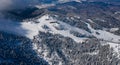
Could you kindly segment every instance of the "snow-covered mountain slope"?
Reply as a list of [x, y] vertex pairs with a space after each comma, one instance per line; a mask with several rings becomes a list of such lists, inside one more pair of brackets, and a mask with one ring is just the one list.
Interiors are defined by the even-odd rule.
[[[35, 38], [33, 37], [39, 34], [39, 31], [44, 32], [49, 32], [53, 34], [59, 34], [65, 37], [67, 37], [71, 38], [75, 41], [79, 43], [80, 42], [86, 41], [84, 40], [87, 39], [91, 36], [95, 37], [102, 40], [102, 39], [107, 41], [116, 42], [120, 42], [120, 36], [115, 35], [109, 32], [102, 30], [97, 30], [93, 29], [89, 23], [86, 23], [88, 27], [88, 28], [91, 32], [91, 33], [83, 29], [82, 29], [75, 27], [63, 22], [56, 19], [47, 14], [43, 16], [38, 18], [39, 19], [29, 21], [21, 22], [14, 22], [10, 21], [6, 22], [2, 21], [4, 22], [1, 22], [0, 26], [0, 30], [5, 31], [6, 33], [6, 31], [10, 33], [14, 33], [20, 35], [26, 36], [31, 39]], [[78, 36], [75, 35], [76, 32]], [[5, 28], [7, 29], [4, 29]], [[85, 37], [82, 37], [83, 36]]]
[[[86, 38], [80, 38], [75, 36], [70, 32], [78, 32], [79, 34], [89, 36], [90, 34], [86, 31], [85, 30], [70, 26], [70, 25], [61, 21], [59, 21], [55, 19], [54, 19], [48, 15], [45, 15], [41, 17], [36, 20], [31, 21], [19, 22], [14, 22], [10, 21], [6, 22], [2, 21], [4, 22], [0, 22], [1, 23], [0, 26], [0, 30], [3, 31], [15, 34], [26, 36], [31, 39], [34, 39], [32, 38], [36, 35], [38, 35], [39, 31], [44, 32], [50, 32], [54, 34], [58, 34], [62, 35], [66, 37], [69, 37], [73, 39], [77, 42], [81, 42]], [[4, 29], [5, 28], [7, 29]]]
[[[93, 36], [99, 39], [102, 39], [107, 41], [116, 42], [120, 42], [120, 36], [115, 35], [109, 32], [102, 30], [96, 30], [91, 27], [90, 24], [86, 23], [87, 24], [89, 29], [90, 29], [91, 33], [88, 32], [82, 29], [75, 27], [72, 26], [68, 24], [53, 18], [54, 17], [52, 17], [48, 15], [45, 15], [41, 17], [34, 21], [35, 20], [27, 22], [23, 22], [21, 27], [29, 31], [32, 31], [28, 33], [32, 33], [31, 32], [33, 33], [31, 34], [26, 35], [31, 38], [39, 33], [37, 32], [39, 31], [46, 32], [50, 32], [50, 33], [63, 35], [63, 36], [72, 38], [73, 39], [77, 42], [80, 42], [82, 38], [85, 39], [83, 38], [88, 38], [89, 36]], [[80, 37], [74, 36], [74, 34], [72, 33], [77, 32], [82, 35], [84, 35], [87, 37]]]
[[[103, 3], [89, 2], [77, 3], [79, 2], [72, 2], [74, 0], [63, 0], [68, 3], [63, 3], [55, 5], [53, 4], [48, 5], [48, 3], [43, 5], [42, 7], [36, 6], [39, 8], [33, 8], [33, 7], [22, 10], [12, 10], [9, 12], [7, 12], [2, 13], [2, 15], [5, 13], [5, 15], [1, 17], [0, 22], [0, 64], [5, 62], [4, 61], [12, 60], [10, 62], [10, 63], [17, 64], [26, 64], [30, 65], [32, 63], [33, 65], [37, 63], [43, 63], [40, 65], [119, 65], [120, 63], [120, 26], [119, 13], [118, 13], [120, 10], [119, 6], [116, 6]], [[51, 1], [53, 0], [47, 0], [49, 1], [47, 2]], [[47, 62], [42, 62], [45, 60]], [[16, 61], [17, 59], [17, 63], [15, 63]], [[46, 0], [41, 0], [44, 1]], [[22, 52], [21, 54], [19, 53]]]
[[[22, 23], [22, 26], [24, 29], [33, 31], [33, 33], [32, 34], [28, 34], [28, 38], [29, 36], [30, 38], [38, 34], [39, 31], [45, 32], [49, 32], [55, 34], [59, 34], [63, 36], [72, 38], [72, 39], [77, 42], [81, 42], [86, 38], [82, 38], [74, 36], [71, 32], [78, 32], [79, 34], [89, 36], [90, 34], [86, 31], [85, 30], [70, 26], [70, 25], [61, 21], [59, 21], [55, 19], [48, 15], [45, 15], [43, 16], [37, 20], [26, 23], [27, 22]], [[30, 31], [29, 33], [31, 33]], [[34, 29], [31, 29], [32, 28]]]

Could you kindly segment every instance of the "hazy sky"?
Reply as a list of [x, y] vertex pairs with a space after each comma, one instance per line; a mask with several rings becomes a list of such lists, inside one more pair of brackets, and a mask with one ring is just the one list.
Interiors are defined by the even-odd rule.
[[23, 8], [27, 6], [33, 5], [38, 3], [38, 0], [0, 0], [0, 10], [5, 10], [17, 8]]
[[8, 6], [11, 6], [12, 2], [11, 0], [10, 0], [0, 0], [0, 10], [4, 10], [10, 7]]

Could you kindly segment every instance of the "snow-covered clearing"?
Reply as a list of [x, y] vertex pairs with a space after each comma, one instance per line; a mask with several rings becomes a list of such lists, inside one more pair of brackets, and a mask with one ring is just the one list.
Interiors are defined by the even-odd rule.
[[[87, 35], [89, 36], [90, 34], [86, 31], [82, 29], [81, 29], [71, 26], [68, 24], [61, 21], [59, 21], [53, 18], [48, 15], [45, 15], [40, 18], [34, 21], [17, 22], [9, 21], [1, 21], [0, 24], [0, 30], [3, 31], [10, 33], [21, 35], [28, 37], [28, 38], [33, 39], [34, 36], [39, 34], [39, 31], [44, 32], [49, 32], [53, 34], [59, 34], [65, 37], [69, 37], [73, 39], [75, 41], [79, 43], [79, 42], [83, 42], [86, 38], [83, 38], [77, 37], [70, 33], [70, 31], [75, 31], [81, 33], [79, 34]], [[45, 29], [44, 26], [46, 26], [50, 29]]]
[[[27, 34], [27, 37], [31, 38], [36, 35], [37, 35], [39, 31], [45, 32], [49, 32], [53, 34], [59, 34], [63, 36], [72, 38], [73, 40], [79, 43], [79, 42], [83, 42], [84, 40], [85, 39], [87, 38], [82, 38], [77, 37], [70, 33], [71, 30], [76, 31], [84, 35], [86, 34], [87, 35], [91, 35], [89, 33], [84, 30], [74, 27], [71, 26], [61, 21], [59, 21], [53, 18], [48, 15], [45, 15], [43, 16], [37, 20], [36, 19], [37, 23], [33, 22], [35, 21], [27, 22], [23, 22], [21, 26], [23, 28], [29, 31], [28, 33], [30, 34]], [[49, 29], [42, 28], [45, 26], [49, 27], [47, 28]], [[64, 29], [61, 30], [62, 27]], [[58, 27], [59, 29], [57, 29]]]
[[3, 22], [1, 19], [0, 26], [0, 31], [4, 31], [10, 33], [16, 34], [28, 37], [28, 38], [33, 39], [33, 37], [39, 34], [39, 31], [44, 32], [49, 32], [53, 34], [59, 34], [65, 37], [68, 37], [72, 39], [78, 43], [80, 42], [84, 42], [84, 41], [89, 38], [86, 37], [78, 37], [71, 33], [70, 31], [74, 31], [80, 33], [81, 35], [92, 36], [92, 35], [99, 39], [101, 39], [114, 42], [120, 42], [120, 36], [115, 35], [109, 32], [102, 30], [96, 30], [91, 27], [90, 24], [86, 23], [87, 24], [89, 29], [90, 29], [92, 33], [90, 33], [82, 29], [75, 27], [72, 26], [68, 24], [63, 22], [56, 19], [55, 19], [49, 15], [45, 15], [35, 20], [22, 22], [15, 22], [7, 20], [3, 20]]

